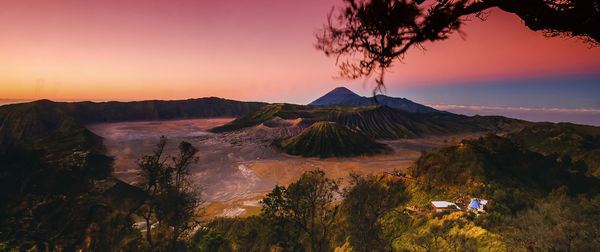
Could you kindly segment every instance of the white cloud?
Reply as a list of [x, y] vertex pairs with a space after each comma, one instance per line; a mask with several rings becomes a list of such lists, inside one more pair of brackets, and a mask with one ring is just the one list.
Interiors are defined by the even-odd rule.
[[593, 114], [600, 113], [600, 109], [588, 108], [545, 108], [523, 107], [493, 106], [471, 105], [428, 105], [434, 108], [440, 110], [467, 110], [488, 112], [491, 111], [501, 111], [524, 112], [546, 112], [553, 113], [551, 112], [560, 113], [588, 113]]

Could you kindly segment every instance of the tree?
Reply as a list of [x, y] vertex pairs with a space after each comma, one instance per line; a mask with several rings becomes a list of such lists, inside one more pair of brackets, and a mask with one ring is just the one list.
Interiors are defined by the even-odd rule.
[[526, 26], [535, 31], [542, 31], [546, 36], [553, 37], [559, 36], [581, 38], [591, 45], [600, 45], [600, 0], [438, 0], [428, 4], [421, 0], [344, 0], [345, 7], [329, 13], [327, 23], [317, 35], [316, 48], [322, 51], [328, 56], [334, 56], [342, 77], [356, 79], [378, 74], [375, 80], [377, 84], [374, 93], [384, 88], [384, 73], [395, 60], [401, 61], [408, 50], [414, 47], [422, 47], [423, 42], [433, 42], [447, 39], [449, 34], [459, 30], [472, 15], [483, 20], [486, 16], [485, 10], [496, 7], [504, 11], [516, 14], [523, 20]]
[[213, 231], [211, 231], [203, 237], [200, 246], [200, 251], [215, 252], [224, 252], [233, 251], [229, 240], [221, 234]]
[[328, 238], [337, 213], [337, 206], [333, 206], [334, 194], [338, 191], [338, 186], [337, 182], [325, 177], [325, 173], [319, 170], [305, 172], [298, 181], [290, 184], [287, 188], [282, 186], [277, 186], [262, 200], [263, 208], [263, 215], [278, 227], [278, 231], [282, 231], [286, 233], [283, 238], [284, 243], [279, 243], [286, 248], [297, 251], [298, 247], [289, 238], [299, 240], [304, 244], [307, 250], [315, 252], [325, 251], [329, 250]]
[[351, 174], [350, 188], [344, 191], [344, 199], [341, 205], [341, 209], [344, 217], [344, 224], [349, 236], [349, 241], [354, 251], [389, 251], [391, 248], [392, 239], [388, 239], [384, 234], [382, 226], [382, 218], [390, 211], [408, 199], [405, 189], [403, 184], [376, 176], [371, 175], [365, 178], [355, 174]]
[[164, 156], [164, 150], [168, 140], [163, 135], [152, 154], [144, 156], [137, 161], [140, 168], [139, 179], [139, 185], [144, 191], [147, 197], [137, 210], [138, 214], [146, 220], [146, 238], [151, 248], [155, 248], [156, 244], [153, 240], [153, 220], [157, 225], [157, 229], [161, 231], [159, 236], [165, 240], [166, 248], [170, 250], [177, 249], [177, 243], [181, 236], [194, 228], [197, 224], [196, 219], [201, 201], [188, 179], [190, 165], [198, 161], [196, 156], [197, 150], [188, 142], [181, 142], [179, 146], [179, 154], [175, 156]]
[[120, 194], [118, 198], [107, 192], [117, 188], [111, 177], [99, 179], [97, 171], [110, 170], [109, 164], [94, 163], [88, 158], [94, 154], [97, 158], [102, 154], [90, 152], [80, 152], [61, 154], [46, 151], [25, 149], [15, 146], [9, 146], [4, 150], [0, 150], [0, 251], [36, 251], [53, 250], [76, 251], [80, 250], [93, 251], [122, 251], [139, 250], [140, 232], [132, 228], [133, 220], [123, 212], [129, 211], [129, 202], [136, 202], [135, 198], [130, 196], [136, 192], [126, 186], [116, 190], [127, 190], [128, 194]]
[[509, 223], [507, 237], [512, 246], [517, 249], [521, 249], [525, 248], [531, 251], [592, 251], [597, 249], [600, 245], [600, 218], [597, 210], [600, 205], [600, 196], [589, 198], [583, 195], [574, 197], [569, 195], [566, 187], [562, 187], [550, 193], [547, 197], [536, 202], [534, 207], [518, 213]]

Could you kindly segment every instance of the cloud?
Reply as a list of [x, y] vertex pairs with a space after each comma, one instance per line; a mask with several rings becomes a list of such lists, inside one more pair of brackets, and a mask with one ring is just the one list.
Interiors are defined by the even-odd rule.
[[536, 122], [569, 122], [578, 124], [582, 124], [600, 126], [600, 109], [592, 108], [572, 108], [524, 107], [498, 106], [468, 105], [461, 105], [443, 104], [441, 105], [429, 105], [432, 107], [437, 109], [470, 116], [477, 115], [481, 115], [485, 116], [490, 115], [498, 115], [513, 118]]
[[442, 105], [428, 105], [434, 108], [440, 110], [464, 110], [477, 111], [488, 112], [492, 111], [515, 112], [530, 112], [553, 113], [572, 113], [595, 114], [600, 114], [600, 109], [588, 108], [549, 108], [521, 107], [499, 106], [493, 106], [471, 105], [453, 105], [446, 104]]

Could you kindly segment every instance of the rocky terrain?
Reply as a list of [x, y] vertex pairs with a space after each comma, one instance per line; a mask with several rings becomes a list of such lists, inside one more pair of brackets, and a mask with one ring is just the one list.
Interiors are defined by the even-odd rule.
[[[195, 186], [203, 189], [202, 197], [207, 200], [208, 210], [212, 215], [246, 214], [254, 210], [258, 207], [248, 202], [264, 194], [277, 184], [286, 184], [298, 178], [302, 172], [319, 168], [324, 170], [332, 178], [346, 177], [352, 172], [362, 174], [390, 172], [396, 169], [405, 169], [420, 155], [421, 151], [444, 145], [444, 140], [453, 138], [452, 136], [438, 137], [429, 137], [418, 139], [382, 140], [393, 152], [375, 155], [345, 158], [307, 158], [289, 155], [276, 150], [271, 145], [273, 140], [295, 136], [312, 124], [311, 120], [303, 119], [287, 120], [276, 118], [252, 127], [224, 133], [212, 133], [207, 130], [234, 120], [230, 119], [203, 119], [162, 121], [106, 123], [86, 125], [92, 132], [104, 138], [104, 144], [108, 150], [108, 155], [115, 156], [114, 167], [115, 177], [134, 185], [138, 171], [136, 161], [141, 155], [150, 153], [161, 135], [168, 136], [167, 152], [176, 153], [176, 143], [183, 140], [190, 142], [199, 150], [199, 162], [193, 165], [192, 169]], [[456, 139], [476, 137], [479, 133], [454, 135]], [[246, 209], [241, 213], [239, 208]]]

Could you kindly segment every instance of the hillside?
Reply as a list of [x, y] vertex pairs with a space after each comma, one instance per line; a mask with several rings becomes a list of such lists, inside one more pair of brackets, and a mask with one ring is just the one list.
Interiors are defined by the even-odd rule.
[[256, 102], [243, 102], [213, 97], [208, 98], [190, 99], [186, 100], [164, 101], [159, 100], [128, 102], [105, 102], [97, 103], [91, 102], [69, 103], [61, 103], [65, 110], [71, 112], [74, 118], [83, 123], [131, 121], [165, 120], [222, 117], [235, 117], [244, 115], [266, 105], [266, 103]]
[[454, 133], [469, 132], [483, 132], [512, 131], [528, 124], [527, 122], [503, 117], [470, 117], [459, 115], [443, 113], [429, 113], [425, 114], [408, 112], [394, 109], [386, 106], [377, 106], [367, 110], [355, 111], [348, 112], [344, 111], [331, 112], [327, 120], [336, 122], [375, 138], [394, 139], [422, 137], [428, 135], [442, 135]]
[[535, 199], [540, 197], [560, 187], [566, 187], [572, 194], [597, 192], [599, 183], [597, 179], [585, 176], [585, 167], [573, 163], [569, 160], [560, 160], [553, 156], [546, 156], [522, 148], [508, 138], [491, 134], [474, 140], [464, 140], [458, 144], [431, 151], [418, 158], [408, 170], [409, 175], [428, 185], [440, 188], [444, 188], [499, 201], [496, 210], [503, 211], [509, 210], [513, 211], [522, 209]]
[[330, 112], [345, 108], [321, 106], [316, 107], [290, 104], [269, 104], [271, 105], [266, 105], [246, 115], [240, 117], [225, 125], [214, 128], [210, 130], [215, 133], [232, 131], [248, 127], [255, 126], [273, 119], [277, 117], [284, 119], [296, 119], [300, 118], [316, 120], [325, 120]]
[[[99, 242], [98, 251], [108, 243], [108, 233], [130, 238], [136, 233], [129, 231], [133, 220], [127, 216], [128, 212], [136, 206], [144, 196], [143, 192], [139, 189], [116, 179], [111, 175], [113, 158], [106, 156], [101, 138], [81, 126], [53, 103], [42, 101], [36, 104], [27, 104], [15, 107], [11, 110], [2, 110], [2, 140], [11, 144], [3, 144], [0, 149], [0, 237], [3, 246], [17, 247], [23, 250], [66, 250], [73, 251], [85, 246], [83, 241], [89, 237]], [[112, 226], [105, 224], [111, 222]]]
[[297, 136], [274, 143], [276, 147], [292, 155], [300, 155], [306, 157], [319, 157], [323, 158], [332, 157], [344, 157], [364, 155], [379, 153], [385, 150], [385, 145], [375, 142], [366, 136], [351, 130], [343, 126], [333, 122], [317, 122], [312, 125], [303, 131]]
[[4, 146], [8, 143], [31, 140], [37, 137], [47, 137], [68, 135], [83, 129], [81, 125], [69, 112], [64, 110], [59, 104], [45, 100], [21, 104], [9, 105], [0, 107], [0, 143]]
[[384, 105], [396, 109], [410, 112], [421, 113], [429, 113], [440, 112], [440, 111], [424, 105], [416, 103], [405, 98], [397, 98], [384, 95], [376, 95], [375, 98], [371, 97], [362, 97], [344, 87], [338, 87], [331, 91], [325, 95], [310, 103], [307, 105], [314, 106], [333, 106], [356, 107], [379, 105]]
[[53, 134], [61, 134], [83, 128], [83, 125], [91, 123], [129, 121], [160, 120], [219, 117], [235, 117], [243, 115], [262, 107], [266, 103], [250, 102], [242, 102], [211, 97], [207, 98], [173, 101], [108, 102], [97, 103], [93, 102], [77, 102], [73, 103], [59, 102], [54, 102], [47, 100], [41, 100], [28, 103], [6, 105], [0, 107], [0, 144], [11, 143], [35, 138], [41, 136], [46, 137]]
[[288, 119], [305, 118], [317, 121], [326, 121], [335, 122], [374, 138], [395, 139], [421, 137], [427, 135], [441, 135], [453, 133], [470, 132], [505, 131], [515, 130], [530, 124], [524, 121], [502, 117], [484, 116], [470, 117], [445, 113], [412, 113], [395, 109], [385, 106], [352, 107], [308, 106], [284, 104], [273, 104], [264, 107], [247, 115], [241, 117], [226, 125], [212, 129], [213, 132], [226, 132], [257, 125], [277, 117]]
[[508, 135], [508, 137], [528, 150], [540, 153], [546, 155], [554, 154], [560, 156], [569, 156], [574, 162], [581, 161], [585, 162], [589, 170], [589, 174], [600, 178], [600, 127], [597, 127], [564, 123], [555, 124], [549, 123], [540, 123], [527, 127], [520, 131]]

